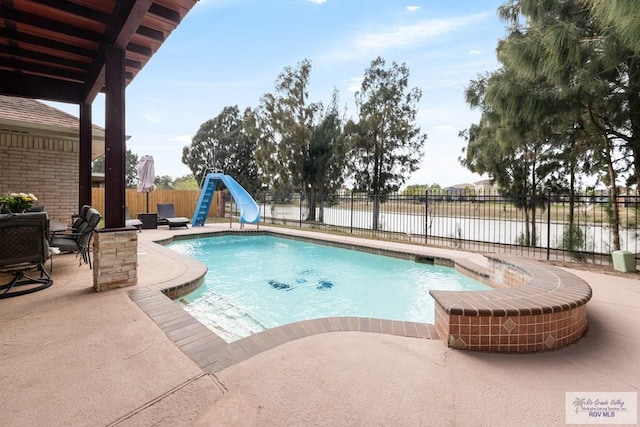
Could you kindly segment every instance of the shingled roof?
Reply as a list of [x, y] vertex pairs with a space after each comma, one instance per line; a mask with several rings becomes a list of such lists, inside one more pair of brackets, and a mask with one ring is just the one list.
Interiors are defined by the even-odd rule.
[[[4, 95], [0, 95], [0, 123], [24, 123], [24, 127], [33, 127], [38, 128], [47, 127], [52, 127], [69, 130], [74, 135], [78, 135], [79, 129], [79, 118], [33, 99], [14, 97]], [[98, 125], [93, 125], [94, 134], [104, 134], [104, 129]]]
[[[42, 136], [62, 136], [74, 139], [79, 139], [79, 118], [33, 99], [0, 95], [0, 131], [6, 131], [32, 134]], [[92, 161], [104, 154], [104, 128], [92, 124], [93, 132]]]

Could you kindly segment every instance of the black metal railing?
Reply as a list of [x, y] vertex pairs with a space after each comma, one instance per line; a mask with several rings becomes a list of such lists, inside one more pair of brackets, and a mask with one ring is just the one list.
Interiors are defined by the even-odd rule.
[[[614, 249], [613, 202], [617, 203], [620, 218], [619, 233], [620, 249], [638, 254], [638, 226], [640, 199], [639, 195], [620, 195], [614, 200], [605, 195], [574, 195], [573, 200], [567, 195], [539, 195], [534, 198], [507, 197], [496, 194], [478, 194], [470, 192], [446, 193], [426, 193], [419, 195], [405, 195], [393, 194], [382, 196], [344, 192], [327, 195], [304, 196], [300, 193], [263, 193], [255, 197], [264, 223], [312, 228], [336, 232], [476, 251], [511, 253], [534, 258], [562, 261], [584, 261], [602, 264], [610, 264], [610, 254]], [[227, 212], [237, 217], [237, 210], [230, 200]]]

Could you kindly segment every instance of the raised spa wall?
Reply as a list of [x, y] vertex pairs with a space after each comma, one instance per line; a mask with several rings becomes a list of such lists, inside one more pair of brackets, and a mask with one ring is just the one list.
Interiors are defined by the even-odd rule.
[[489, 263], [484, 281], [490, 284], [496, 290], [466, 292], [448, 291], [430, 291], [435, 301], [435, 326], [437, 333], [446, 345], [453, 348], [478, 351], [518, 353], [558, 349], [579, 339], [587, 329], [587, 318], [586, 303], [591, 299], [591, 289], [587, 283], [578, 277], [561, 269], [538, 262], [515, 258], [505, 258], [494, 256], [487, 256]]

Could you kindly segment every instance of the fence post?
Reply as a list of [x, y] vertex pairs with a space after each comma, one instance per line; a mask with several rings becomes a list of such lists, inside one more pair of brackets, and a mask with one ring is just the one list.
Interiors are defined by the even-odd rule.
[[425, 244], [427, 244], [428, 240], [428, 202], [429, 192], [427, 188], [425, 191], [425, 218], [424, 225], [425, 229], [424, 232]]
[[303, 197], [302, 192], [300, 192], [299, 199], [299, 228], [302, 228], [302, 207]]
[[380, 195], [376, 194], [373, 197], [373, 202], [374, 202], [372, 206], [373, 210], [372, 225], [371, 229], [373, 237], [378, 235], [378, 231], [380, 227], [380, 209], [379, 196]]
[[549, 261], [550, 259], [551, 236], [551, 192], [550, 190], [551, 189], [547, 190], [547, 237], [548, 235], [547, 241], [546, 260]]
[[351, 191], [351, 194], [350, 199], [351, 197], [350, 204], [350, 233], [353, 234], [353, 225], [354, 205], [354, 193], [355, 192]]

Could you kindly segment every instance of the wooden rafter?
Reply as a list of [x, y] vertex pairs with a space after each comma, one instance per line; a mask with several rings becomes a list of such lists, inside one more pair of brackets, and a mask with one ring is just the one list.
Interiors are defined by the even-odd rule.
[[0, 93], [75, 103], [91, 103], [97, 94], [104, 89], [105, 50], [107, 46], [125, 49], [126, 85], [132, 80], [194, 5], [195, 0], [0, 0]]

